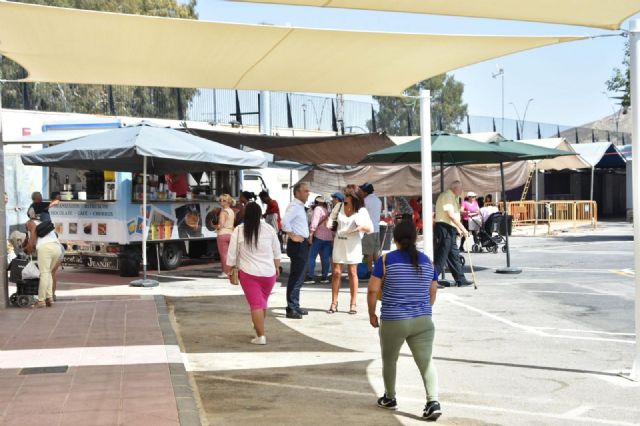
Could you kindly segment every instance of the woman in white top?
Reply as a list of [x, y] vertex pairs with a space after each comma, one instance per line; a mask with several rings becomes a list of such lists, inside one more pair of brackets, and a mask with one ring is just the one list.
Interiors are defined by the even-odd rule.
[[222, 273], [217, 278], [227, 278], [230, 269], [227, 266], [227, 257], [231, 236], [234, 230], [235, 214], [231, 207], [235, 204], [235, 200], [228, 194], [224, 194], [219, 197], [219, 202], [221, 206], [217, 227], [217, 239], [216, 237], [217, 246], [220, 257]]
[[332, 300], [331, 305], [327, 313], [333, 313], [337, 311], [338, 305], [338, 297], [341, 280], [342, 269], [343, 265], [347, 265], [351, 297], [349, 314], [357, 314], [357, 293], [358, 285], [357, 266], [363, 259], [361, 239], [365, 233], [370, 233], [374, 227], [362, 200], [356, 195], [352, 193], [347, 193], [344, 201], [335, 207], [327, 222], [327, 227], [331, 228], [336, 220], [338, 225], [334, 242], [332, 260], [333, 264], [332, 279]]
[[52, 282], [53, 284], [52, 272], [60, 260], [63, 253], [63, 249], [54, 230], [52, 230], [46, 235], [42, 237], [38, 237], [36, 230], [37, 226], [42, 222], [38, 220], [29, 220], [26, 225], [28, 237], [25, 243], [25, 253], [32, 254], [35, 250], [37, 254], [38, 266], [40, 272], [39, 281], [38, 301], [31, 307], [36, 308], [50, 307], [53, 303], [53, 299]]
[[279, 272], [281, 253], [279, 240], [273, 227], [261, 221], [262, 209], [254, 202], [249, 202], [245, 208], [244, 223], [236, 228], [231, 237], [227, 259], [227, 267], [238, 266], [240, 283], [250, 306], [252, 321], [257, 335], [250, 343], [262, 345], [266, 344], [265, 327], [265, 321], [268, 298], [272, 290]]

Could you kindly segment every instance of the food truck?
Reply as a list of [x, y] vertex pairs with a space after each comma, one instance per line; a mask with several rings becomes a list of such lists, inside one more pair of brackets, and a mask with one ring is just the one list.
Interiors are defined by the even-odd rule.
[[169, 270], [179, 266], [183, 257], [197, 258], [207, 254], [217, 256], [215, 239], [219, 208], [216, 196], [226, 191], [227, 186], [238, 173], [233, 171], [187, 174], [190, 189], [184, 195], [171, 191], [168, 175], [147, 175], [147, 209], [143, 212], [142, 201], [142, 175], [138, 173], [116, 172], [103, 172], [57, 168], [51, 167], [49, 171], [49, 190], [52, 198], [60, 198], [60, 203], [49, 211], [57, 233], [66, 250], [64, 264], [70, 266], [86, 266], [99, 269], [118, 270], [122, 276], [137, 276], [140, 264], [143, 221], [147, 220], [148, 232], [147, 252], [150, 265], [157, 266]]

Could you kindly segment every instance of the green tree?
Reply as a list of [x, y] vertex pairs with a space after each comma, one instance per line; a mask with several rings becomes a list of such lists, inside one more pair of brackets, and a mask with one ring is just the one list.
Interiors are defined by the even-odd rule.
[[[184, 117], [188, 103], [196, 93], [197, 89], [181, 89], [165, 88], [43, 83], [5, 83], [2, 88], [2, 106], [8, 108], [85, 113], [157, 117]], [[197, 19], [196, 6], [198, 0], [192, 0], [183, 4], [175, 0], [20, 0], [17, 2], [90, 10], [190, 19]], [[23, 67], [8, 58], [0, 56], [0, 79], [13, 80], [24, 78], [27, 74]]]
[[[408, 135], [410, 126], [412, 136], [420, 133], [419, 125], [420, 121], [419, 101], [418, 96], [421, 89], [431, 90], [431, 126], [433, 131], [441, 129], [450, 132], [454, 131], [467, 114], [467, 105], [463, 103], [462, 97], [464, 89], [464, 83], [457, 81], [452, 75], [443, 74], [410, 86], [404, 93], [408, 97], [373, 97], [379, 104], [379, 110], [376, 114], [376, 124], [377, 130], [384, 130], [390, 135]], [[367, 124], [370, 130], [373, 130], [371, 120]]]
[[616, 94], [613, 98], [618, 99], [621, 106], [625, 111], [631, 104], [630, 91], [631, 93], [630, 80], [630, 57], [629, 42], [627, 41], [625, 45], [625, 52], [622, 64], [622, 68], [615, 67], [611, 78], [605, 82], [607, 91]]

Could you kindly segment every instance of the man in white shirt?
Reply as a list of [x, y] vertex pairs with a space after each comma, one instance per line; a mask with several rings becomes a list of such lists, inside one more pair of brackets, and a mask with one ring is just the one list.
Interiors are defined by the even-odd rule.
[[302, 319], [302, 316], [308, 314], [307, 310], [301, 308], [299, 303], [300, 291], [303, 284], [309, 256], [309, 228], [305, 206], [309, 196], [310, 190], [308, 184], [303, 182], [298, 182], [293, 187], [294, 200], [289, 205], [286, 210], [282, 223], [283, 232], [288, 235], [287, 249], [286, 252], [290, 259], [290, 272], [287, 285], [287, 300], [286, 317], [294, 319]]
[[373, 265], [377, 260], [380, 255], [380, 219], [382, 208], [382, 203], [379, 197], [374, 194], [374, 189], [373, 185], [369, 183], [364, 184], [359, 186], [359, 196], [364, 199], [364, 203], [373, 224], [373, 229], [371, 233], [365, 235], [362, 239], [362, 249], [363, 255], [367, 256], [367, 263], [369, 271], [371, 272]]

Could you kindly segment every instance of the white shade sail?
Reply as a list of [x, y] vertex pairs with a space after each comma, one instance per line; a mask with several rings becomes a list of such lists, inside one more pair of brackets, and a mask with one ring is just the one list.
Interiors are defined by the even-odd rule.
[[500, 0], [451, 0], [447, 1], [441, 0], [233, 0], [241, 2], [267, 3], [308, 6], [372, 10], [483, 18], [575, 25], [608, 29], [618, 29], [623, 21], [634, 14], [640, 12], [640, 0], [532, 0], [528, 1]]
[[28, 70], [28, 77], [23, 81], [170, 87], [252, 89], [268, 90], [385, 95], [400, 95], [405, 88], [419, 81], [457, 68], [520, 51], [585, 38], [553, 36], [536, 37], [409, 34], [309, 29], [263, 25], [233, 24], [87, 11], [7, 2], [0, 2], [0, 53], [19, 63]]

